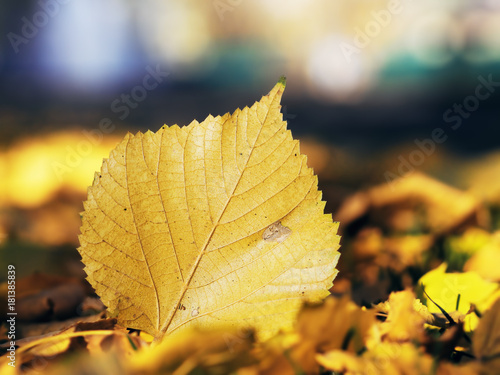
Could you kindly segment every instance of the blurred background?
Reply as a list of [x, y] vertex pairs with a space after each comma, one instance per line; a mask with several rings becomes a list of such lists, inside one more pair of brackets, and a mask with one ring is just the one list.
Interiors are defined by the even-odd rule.
[[[397, 178], [417, 170], [467, 193], [489, 208], [500, 202], [500, 134], [498, 122], [500, 111], [500, 0], [387, 1], [371, 0], [209, 0], [147, 0], [139, 2], [123, 0], [28, 0], [0, 3], [0, 223], [0, 264], [22, 262], [17, 275], [29, 275], [36, 270], [69, 275], [83, 275], [76, 251], [83, 199], [102, 161], [127, 131], [157, 130], [164, 124], [188, 125], [194, 118], [201, 122], [209, 114], [220, 115], [261, 99], [284, 74], [288, 80], [283, 102], [284, 117], [319, 178], [329, 212], [339, 219], [346, 241], [360, 231], [359, 218], [364, 217], [374, 202], [361, 206], [346, 198], [377, 185], [390, 186]], [[384, 226], [376, 241], [389, 231], [414, 232], [418, 221], [406, 207], [394, 226]], [[408, 190], [419, 191], [427, 198], [436, 195], [424, 178]], [[487, 219], [476, 220], [474, 225], [491, 230], [494, 210], [489, 210]], [[418, 232], [441, 233], [429, 224]], [[454, 231], [466, 215], [444, 229]], [[452, 202], [438, 211], [446, 216]], [[374, 232], [362, 232], [370, 239]], [[421, 246], [432, 247], [434, 240]]]

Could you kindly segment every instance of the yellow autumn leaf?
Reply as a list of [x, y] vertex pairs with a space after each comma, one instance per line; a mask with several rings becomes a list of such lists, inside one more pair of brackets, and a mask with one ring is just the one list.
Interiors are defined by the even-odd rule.
[[492, 264], [499, 264], [500, 260], [500, 231], [497, 231], [492, 234], [488, 234], [489, 238], [469, 260], [464, 264], [464, 271], [475, 271], [482, 277], [487, 280], [499, 282], [500, 280], [500, 269], [496, 267], [492, 267]]
[[412, 375], [431, 374], [433, 366], [433, 358], [429, 355], [421, 351], [411, 343], [400, 344], [392, 342], [385, 342], [370, 350], [366, 351], [360, 356], [338, 350], [334, 350], [321, 354], [316, 355], [317, 361], [326, 369], [339, 373], [350, 375], [378, 374], [382, 375], [401, 375], [399, 374]]
[[[453, 311], [458, 311], [462, 316], [467, 313], [464, 319], [464, 330], [469, 331], [474, 330], [479, 320], [475, 314], [468, 314], [472, 304], [481, 312], [488, 308], [500, 294], [499, 284], [487, 281], [480, 277], [477, 273], [472, 271], [460, 273], [446, 273], [447, 264], [443, 263], [442, 265], [427, 273], [420, 279], [419, 284], [423, 285], [425, 291], [430, 298], [448, 313], [453, 316]], [[434, 313], [441, 313], [440, 309], [424, 295], [429, 312]]]
[[164, 126], [157, 132], [128, 134], [104, 161], [100, 172], [96, 174], [84, 206], [79, 249], [90, 282], [119, 324], [148, 332], [159, 341], [163, 336], [191, 326], [202, 328], [253, 326], [261, 339], [269, 337], [279, 329], [290, 329], [302, 300], [318, 301], [327, 296], [337, 271], [339, 239], [337, 228], [330, 215], [324, 215], [324, 203], [317, 188], [317, 178], [307, 164], [280, 113], [280, 102], [285, 86], [284, 78], [259, 103], [220, 117], [208, 117], [201, 123], [194, 121], [187, 127]]
[[430, 324], [434, 323], [435, 318], [428, 310], [427, 306], [423, 305], [421, 301], [415, 298], [414, 292], [407, 290], [398, 292], [392, 292], [390, 295], [388, 300], [380, 303], [374, 306], [378, 313], [383, 316], [386, 316], [395, 314], [395, 310], [401, 311], [401, 308], [403, 305], [403, 311], [406, 307], [405, 304], [408, 298], [408, 294], [412, 296], [412, 308], [406, 313], [411, 314], [417, 313], [419, 317], [418, 319], [422, 318], [426, 323]]
[[207, 331], [201, 332], [194, 330], [185, 330], [174, 338], [168, 337], [157, 346], [140, 351], [128, 361], [127, 366], [128, 373], [133, 374], [192, 374], [196, 373], [207, 374], [226, 374], [233, 373], [238, 368], [252, 365], [257, 362], [251, 351], [254, 341], [253, 332], [240, 330], [236, 331]]
[[319, 368], [314, 356], [317, 352], [322, 353], [336, 349], [340, 349], [351, 352], [357, 352], [363, 349], [369, 330], [376, 321], [375, 312], [363, 309], [358, 306], [346, 295], [341, 298], [329, 297], [321, 305], [306, 305], [299, 311], [296, 329], [300, 336], [300, 340], [290, 349], [290, 357], [307, 373], [318, 373]]
[[420, 301], [416, 299], [414, 293], [408, 289], [407, 290], [391, 293], [388, 301], [380, 305], [379, 310], [387, 310], [387, 318], [384, 322], [380, 324], [380, 333], [384, 340], [396, 342], [422, 341], [424, 333], [424, 322], [431, 319], [431, 314], [421, 306]]

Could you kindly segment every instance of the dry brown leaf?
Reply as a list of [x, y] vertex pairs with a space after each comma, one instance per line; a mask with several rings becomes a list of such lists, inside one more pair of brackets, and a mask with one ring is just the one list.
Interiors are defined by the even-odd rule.
[[[16, 281], [16, 308], [17, 312], [16, 319], [19, 322], [27, 322], [32, 323], [57, 319], [62, 320], [76, 316], [79, 313], [78, 308], [84, 300], [86, 293], [86, 289], [91, 289], [84, 285], [84, 281], [76, 278], [66, 277], [36, 273], [27, 277], [21, 278]], [[0, 302], [3, 302], [2, 297], [6, 298], [7, 294], [7, 282], [0, 285], [0, 292], [4, 291], [3, 296], [0, 296]], [[5, 303], [0, 303], [0, 313], [6, 313], [7, 303], [5, 299]]]
[[[86, 316], [80, 316], [62, 321], [56, 321], [37, 323], [33, 323], [19, 324], [15, 327], [18, 334], [17, 338], [24, 337], [24, 338], [15, 340], [17, 345], [22, 346], [26, 344], [45, 337], [53, 336], [58, 334], [79, 322], [92, 322], [103, 319], [105, 315], [102, 313]], [[4, 348], [7, 343], [0, 345], [0, 348]]]
[[81, 284], [81, 282], [78, 278], [46, 274], [37, 272], [27, 276], [16, 280], [16, 298], [20, 298], [35, 294], [52, 288], [67, 284]]
[[21, 298], [16, 303], [16, 309], [18, 313], [17, 317], [19, 321], [27, 321], [29, 322], [44, 321], [55, 319], [63, 320], [77, 315], [77, 308], [83, 301], [85, 297], [85, 291], [83, 285], [76, 283], [70, 283], [65, 285], [60, 285], [56, 287], [42, 291], [37, 294]]
[[[300, 154], [298, 141], [293, 140], [280, 113], [280, 103], [285, 81], [280, 81], [262, 100], [251, 107], [215, 118], [210, 115], [203, 123], [193, 122], [187, 127], [165, 126], [156, 133], [128, 134], [104, 162], [100, 173], [96, 175], [84, 206], [80, 253], [90, 282], [112, 314], [116, 314], [121, 325], [146, 331], [159, 339], [165, 335], [193, 325], [201, 328], [255, 326], [261, 338], [268, 337], [281, 328], [290, 328], [303, 299], [318, 301], [326, 297], [337, 272], [338, 248], [337, 223], [323, 213], [324, 207], [313, 171], [306, 164], [306, 157]], [[290, 231], [275, 238], [263, 236], [267, 229], [278, 222]]]
[[446, 362], [440, 362], [439, 366], [435, 374], [438, 375], [477, 375], [481, 374], [485, 375], [481, 371], [480, 365], [476, 362], [471, 362], [461, 365], [456, 365]]
[[[145, 342], [137, 336], [129, 335], [123, 328], [115, 327], [116, 319], [104, 319], [92, 322], [80, 322], [57, 334], [41, 338], [37, 340], [26, 343], [16, 350], [15, 363], [17, 368], [23, 368], [29, 370], [39, 371], [42, 363], [44, 368], [55, 364], [62, 361], [63, 358], [68, 358], [72, 356], [76, 353], [80, 355], [87, 353], [93, 355], [98, 355], [111, 350], [116, 354], [123, 358], [130, 357], [132, 353], [138, 349], [146, 346]], [[3, 362], [0, 365], [5, 367], [6, 363]]]

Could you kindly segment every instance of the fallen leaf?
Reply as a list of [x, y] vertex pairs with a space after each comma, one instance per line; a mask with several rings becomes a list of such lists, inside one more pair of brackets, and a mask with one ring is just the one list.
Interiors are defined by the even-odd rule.
[[484, 229], [473, 227], [469, 228], [459, 236], [451, 236], [447, 238], [447, 242], [446, 246], [449, 247], [452, 252], [466, 255], [471, 256], [481, 249], [484, 246], [490, 242], [492, 235]]
[[[112, 374], [131, 375], [126, 363], [116, 352], [103, 352], [99, 354], [92, 354], [82, 351], [80, 355], [69, 356], [64, 358], [64, 360], [53, 363], [41, 363], [46, 365], [41, 368], [34, 368], [39, 371], [34, 374], [53, 375], [90, 375], [107, 375]], [[139, 375], [147, 375], [144, 372]]]
[[433, 320], [433, 317], [415, 296], [411, 290], [396, 292], [391, 293], [388, 301], [379, 304], [375, 307], [378, 311], [385, 314], [386, 318], [384, 322], [380, 324], [380, 333], [382, 340], [395, 341], [393, 342], [422, 341], [424, 334], [424, 322]]
[[[317, 362], [326, 369], [343, 374], [358, 375], [368, 373], [366, 371], [369, 367], [369, 361], [363, 358], [355, 356], [355, 354], [336, 349], [323, 354], [317, 354], [316, 357]], [[376, 374], [379, 372], [369, 372], [372, 374]]]
[[352, 352], [358, 352], [364, 347], [367, 334], [369, 330], [375, 322], [375, 312], [362, 309], [350, 300], [349, 296], [343, 296], [342, 298], [328, 297], [322, 305], [305, 305], [301, 310], [298, 316], [297, 329], [300, 339], [290, 352], [291, 358], [307, 373], [318, 373], [319, 368], [315, 358], [316, 353], [322, 353], [336, 349], [340, 349]]
[[464, 271], [475, 271], [482, 277], [487, 280], [499, 282], [500, 280], [500, 267], [492, 267], [493, 264], [500, 264], [500, 230], [490, 235], [488, 241], [480, 247], [464, 265]]
[[253, 372], [252, 374], [265, 375], [283, 374], [284, 375], [294, 375], [303, 371], [298, 364], [293, 361], [290, 357], [290, 349], [300, 341], [300, 336], [296, 333], [285, 333], [281, 332], [265, 342], [265, 345], [259, 345], [255, 347], [254, 352], [255, 356], [258, 360], [258, 363], [252, 366]]
[[[85, 299], [86, 291], [89, 287], [84, 285], [84, 281], [71, 277], [66, 277], [36, 273], [16, 280], [16, 308], [17, 312], [16, 319], [19, 322], [27, 322], [31, 323], [56, 319], [62, 320], [79, 315], [78, 308]], [[0, 284], [0, 291], [4, 291], [5, 299], [7, 295], [7, 282]], [[0, 313], [6, 313], [7, 302], [0, 304]], [[4, 299], [0, 297], [0, 303]]]
[[417, 231], [422, 232], [429, 231], [436, 234], [440, 234], [453, 230], [467, 222], [485, 224], [485, 218], [484, 209], [477, 198], [470, 194], [456, 189], [418, 172], [406, 176], [386, 184], [382, 184], [364, 191], [359, 192], [346, 199], [338, 211], [335, 218], [343, 223], [344, 227], [366, 215], [373, 221], [380, 223], [383, 228], [390, 231], [408, 233]]
[[383, 251], [384, 245], [383, 236], [382, 231], [378, 228], [367, 227], [359, 231], [353, 241], [352, 246], [353, 254], [357, 262], [364, 260], [371, 260], [375, 258]]
[[[22, 346], [26, 344], [42, 338], [56, 335], [67, 329], [74, 324], [81, 322], [93, 322], [104, 318], [103, 313], [87, 316], [81, 316], [61, 321], [53, 321], [49, 322], [20, 324], [15, 327], [19, 334], [19, 337], [25, 337], [16, 340], [16, 345]], [[6, 343], [0, 345], [0, 349], [5, 348]]]
[[404, 236], [385, 237], [384, 242], [384, 255], [388, 258], [388, 262], [384, 262], [381, 264], [386, 264], [389, 268], [393, 269], [397, 272], [403, 272], [404, 269], [408, 267], [418, 265], [423, 263], [422, 259], [425, 252], [431, 248], [435, 240], [433, 236], [429, 235], [406, 235]]
[[460, 168], [457, 168], [458, 176], [458, 180], [461, 185], [466, 186], [470, 192], [482, 200], [492, 204], [500, 205], [500, 179], [496, 176], [500, 176], [500, 152], [496, 151], [483, 154], [475, 159], [468, 158], [460, 163]]
[[439, 313], [442, 311], [435, 305], [437, 304], [453, 317], [453, 312], [457, 311], [459, 319], [464, 321], [464, 327], [465, 331], [473, 331], [477, 325], [478, 319], [476, 315], [469, 313], [472, 306], [476, 306], [480, 312], [486, 310], [495, 300], [500, 294], [499, 284], [487, 281], [480, 277], [476, 272], [452, 273], [446, 273], [447, 266], [444, 262], [442, 265], [424, 275], [419, 281], [427, 294], [436, 304], [432, 302], [424, 295], [421, 301], [425, 301], [429, 311], [432, 313]]
[[81, 281], [79, 279], [72, 277], [67, 277], [36, 272], [28, 276], [16, 280], [16, 298], [26, 297], [31, 295], [36, 294], [45, 290], [68, 284], [81, 284]]
[[448, 265], [448, 269], [459, 271], [465, 270], [464, 265], [470, 258], [491, 241], [492, 235], [485, 230], [475, 227], [470, 227], [462, 233], [445, 238], [444, 243], [444, 259]]
[[[379, 323], [373, 327], [367, 339], [367, 347], [368, 351], [372, 351], [382, 345], [388, 343], [412, 343], [419, 346], [419, 350], [424, 350], [435, 358], [444, 359], [452, 358], [456, 347], [463, 338], [463, 322], [451, 326], [443, 324], [443, 320], [449, 322], [445, 319], [440, 319], [436, 315], [429, 312], [426, 306], [422, 305], [419, 299], [415, 299], [414, 293], [410, 290], [391, 293], [389, 300], [374, 306], [381, 318], [386, 317], [384, 321]], [[438, 327], [447, 328], [443, 333], [438, 335], [436, 330], [428, 330], [424, 328]]]
[[40, 364], [43, 363], [45, 367], [60, 362], [65, 362], [61, 358], [68, 358], [76, 353], [81, 354], [86, 353], [98, 355], [111, 349], [116, 353], [122, 357], [130, 357], [132, 352], [147, 345], [139, 337], [130, 335], [122, 328], [115, 327], [116, 319], [104, 319], [92, 322], [80, 322], [57, 334], [43, 337], [20, 346], [16, 351], [16, 366], [20, 368], [31, 369], [36, 371], [40, 371]]
[[470, 362], [463, 365], [456, 365], [446, 362], [440, 362], [435, 375], [477, 375], [481, 374], [484, 375], [478, 363], [476, 362]]
[[433, 358], [429, 355], [422, 352], [410, 343], [401, 344], [390, 342], [385, 342], [368, 351], [364, 352], [361, 357], [353, 354], [335, 350], [322, 354], [318, 354], [316, 357], [319, 363], [327, 369], [336, 372], [348, 375], [362, 375], [366, 374], [381, 375], [412, 375], [431, 374], [433, 367]]
[[18, 312], [17, 317], [19, 321], [27, 321], [32, 322], [56, 319], [62, 320], [77, 315], [77, 308], [83, 301], [85, 297], [85, 291], [82, 285], [77, 283], [70, 283], [65, 285], [61, 285], [41, 292], [35, 295], [31, 295], [20, 299], [16, 302], [16, 308]]
[[141, 351], [131, 358], [128, 367], [128, 374], [226, 374], [233, 373], [237, 368], [253, 365], [257, 361], [250, 352], [254, 341], [254, 336], [252, 331], [241, 330], [237, 331], [197, 331], [185, 330], [174, 337], [168, 337], [158, 345]]
[[[88, 192], [88, 199], [84, 204], [79, 250], [90, 282], [112, 315], [117, 317], [121, 325], [146, 331], [159, 340], [165, 335], [193, 325], [202, 328], [251, 326], [256, 328], [260, 338], [265, 339], [280, 329], [290, 329], [303, 299], [318, 301], [327, 296], [337, 271], [339, 239], [337, 234], [338, 223], [333, 223], [330, 215], [325, 215], [316, 177], [306, 163], [306, 157], [299, 152], [299, 142], [293, 139], [280, 112], [280, 102], [285, 83], [281, 80], [269, 93], [252, 106], [221, 117], [209, 117], [201, 123], [194, 121], [187, 127], [164, 126], [157, 132], [128, 134], [104, 162]], [[277, 221], [290, 232], [278, 236], [281, 241], [267, 241], [262, 234]]]
[[500, 298], [498, 298], [491, 307], [491, 308], [486, 311], [480, 321], [474, 333], [472, 346], [474, 354], [481, 364], [483, 369], [483, 374], [500, 374]]

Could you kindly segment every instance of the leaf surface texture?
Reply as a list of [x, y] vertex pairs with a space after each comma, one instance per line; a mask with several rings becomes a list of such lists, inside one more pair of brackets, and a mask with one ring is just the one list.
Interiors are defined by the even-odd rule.
[[260, 337], [268, 337], [281, 328], [290, 328], [303, 299], [318, 301], [326, 296], [337, 271], [339, 239], [337, 228], [330, 215], [324, 214], [324, 203], [317, 188], [317, 178], [306, 162], [306, 156], [300, 154], [298, 141], [293, 139], [279, 110], [285, 82], [280, 82], [259, 103], [220, 117], [208, 117], [201, 123], [194, 121], [186, 127], [164, 126], [157, 132], [128, 134], [104, 161], [100, 172], [96, 174], [84, 206], [79, 250], [90, 282], [112, 314], [117, 315], [119, 323], [127, 327], [143, 330], [158, 338], [189, 326], [204, 328], [249, 326], [257, 328]]

